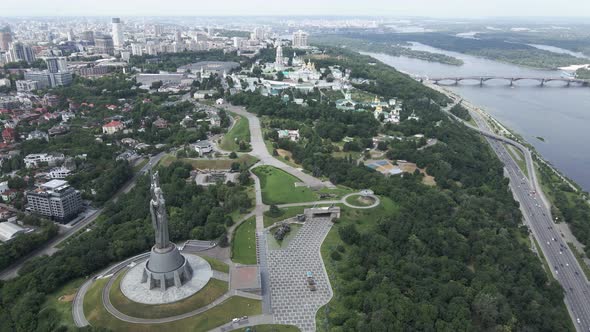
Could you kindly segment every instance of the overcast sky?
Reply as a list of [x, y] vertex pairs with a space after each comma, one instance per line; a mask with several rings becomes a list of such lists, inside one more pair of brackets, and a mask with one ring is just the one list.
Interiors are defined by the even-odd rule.
[[251, 0], [92, 0], [0, 0], [0, 16], [53, 16], [74, 15], [97, 16], [165, 16], [169, 15], [198, 16], [213, 15], [217, 16], [234, 15], [324, 15], [329, 16], [338, 15], [418, 16], [445, 17], [531, 16], [572, 17], [590, 16], [590, 0], [420, 0]]

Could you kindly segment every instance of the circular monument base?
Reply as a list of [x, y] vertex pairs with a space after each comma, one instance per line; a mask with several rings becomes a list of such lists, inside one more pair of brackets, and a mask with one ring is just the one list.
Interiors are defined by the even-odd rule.
[[199, 256], [188, 254], [183, 255], [192, 268], [192, 278], [185, 283], [180, 287], [170, 287], [163, 291], [159, 288], [149, 289], [149, 282], [141, 283], [142, 278], [147, 260], [133, 267], [126, 273], [121, 282], [120, 287], [123, 294], [132, 301], [145, 304], [162, 304], [175, 302], [186, 298], [194, 294], [203, 288], [212, 276], [212, 269], [208, 262]]

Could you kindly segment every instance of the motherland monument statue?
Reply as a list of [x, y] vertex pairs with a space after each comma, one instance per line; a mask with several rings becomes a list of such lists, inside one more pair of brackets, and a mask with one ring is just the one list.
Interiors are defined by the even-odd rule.
[[149, 282], [149, 289], [158, 288], [164, 291], [171, 286], [180, 287], [192, 278], [193, 270], [187, 259], [181, 254], [176, 245], [169, 240], [168, 220], [163, 192], [160, 186], [158, 171], [151, 175], [151, 183], [150, 190], [151, 194], [150, 207], [150, 212], [153, 226], [155, 233], [155, 244], [152, 248], [149, 258], [145, 266], [141, 280], [141, 283]]
[[158, 172], [152, 173], [152, 177], [150, 189], [151, 194], [150, 209], [152, 224], [155, 231], [155, 249], [165, 249], [170, 245], [169, 239], [168, 220], [166, 211], [165, 200], [159, 182], [159, 177]]

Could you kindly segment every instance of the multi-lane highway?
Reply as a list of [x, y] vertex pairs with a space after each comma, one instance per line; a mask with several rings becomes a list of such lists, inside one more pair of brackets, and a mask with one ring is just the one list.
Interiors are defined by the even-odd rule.
[[[538, 187], [534, 166], [530, 157], [530, 151], [518, 143], [492, 133], [486, 121], [481, 118], [480, 114], [470, 109], [470, 113], [477, 124], [476, 128], [464, 122], [467, 126], [478, 131], [484, 135], [494, 151], [505, 165], [506, 173], [510, 180], [510, 186], [515, 198], [519, 203], [526, 223], [539, 244], [541, 251], [548, 263], [552, 274], [564, 289], [565, 295], [564, 301], [569, 311], [577, 331], [590, 331], [590, 287], [581, 267], [552, 220], [550, 209], [545, 200], [538, 191]], [[527, 161], [528, 177], [523, 173], [516, 162], [508, 152], [504, 143], [514, 145], [523, 152]], [[448, 112], [450, 107], [443, 109]], [[457, 100], [455, 104], [461, 101]]]

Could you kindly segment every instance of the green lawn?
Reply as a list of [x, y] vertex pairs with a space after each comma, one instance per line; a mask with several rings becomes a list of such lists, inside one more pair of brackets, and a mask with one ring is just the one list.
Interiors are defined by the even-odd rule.
[[339, 184], [336, 188], [332, 189], [324, 187], [317, 192], [320, 194], [328, 194], [329, 196], [321, 199], [323, 200], [335, 200], [340, 199], [347, 195], [358, 191], [351, 188], [340, 185]]
[[340, 205], [342, 210], [340, 221], [334, 224], [323, 243], [321, 249], [321, 253], [333, 290], [336, 295], [328, 304], [319, 309], [316, 315], [316, 326], [319, 331], [329, 331], [330, 327], [326, 325], [326, 315], [336, 316], [345, 310], [346, 304], [338, 301], [338, 296], [341, 285], [347, 282], [338, 276], [338, 261], [335, 261], [329, 256], [340, 244], [346, 249], [340, 261], [346, 261], [346, 257], [348, 248], [346, 244], [342, 242], [338, 234], [338, 228], [349, 223], [355, 223], [359, 232], [368, 232], [379, 218], [397, 213], [398, 208], [397, 204], [387, 197], [380, 197], [381, 204], [373, 209], [356, 209], [350, 208]]
[[525, 157], [521, 151], [514, 147], [508, 144], [504, 144], [507, 150], [519, 167], [524, 174], [528, 177], [528, 170], [526, 166], [526, 164]]
[[270, 166], [261, 166], [253, 169], [254, 174], [258, 176], [260, 180], [262, 189], [262, 199], [265, 204], [281, 204], [292, 203], [309, 202], [318, 200], [318, 196], [310, 189], [306, 187], [296, 187], [295, 183], [300, 181], [299, 179], [277, 168]]
[[200, 257], [207, 261], [210, 265], [212, 269], [220, 272], [229, 273], [229, 265], [217, 259], [213, 258], [203, 255], [199, 255], [199, 257]]
[[267, 216], [267, 212], [265, 212], [264, 217], [263, 215], [264, 221], [264, 227], [268, 227], [275, 223], [276, 222], [291, 218], [303, 213], [306, 207], [300, 206], [302, 207], [288, 207], [279, 209], [283, 212], [280, 216], [273, 217]]
[[234, 234], [234, 238], [232, 242], [231, 258], [233, 262], [243, 264], [256, 264], [257, 261], [256, 256], [256, 241], [255, 237], [256, 227], [256, 221], [255, 217], [251, 217], [238, 226]]
[[[286, 325], [271, 324], [267, 325], [258, 325], [250, 327], [249, 331], [254, 332], [295, 332], [300, 331], [297, 327], [290, 325]], [[241, 331], [239, 332], [247, 331], [248, 327], [245, 327], [240, 329], [234, 330], [232, 331]]]
[[342, 151], [338, 151], [336, 152], [332, 152], [331, 155], [335, 158], [339, 158], [344, 159], [342, 158], [347, 158], [351, 155], [353, 160], [357, 160], [362, 154], [362, 152], [348, 151], [346, 152]]
[[250, 209], [240, 211], [240, 209], [238, 209], [229, 214], [229, 215], [235, 223], [236, 222], [243, 219], [246, 215], [252, 212], [255, 208], [256, 203], [255, 200], [255, 191], [253, 183], [246, 187], [246, 192], [247, 196], [251, 199], [252, 204]]
[[128, 299], [120, 290], [120, 283], [125, 273], [120, 273], [110, 290], [110, 299], [113, 306], [123, 313], [133, 317], [146, 318], [159, 318], [175, 316], [186, 313], [205, 306], [226, 293], [228, 289], [228, 283], [217, 279], [210, 279], [205, 287], [190, 297], [174, 303], [159, 305], [149, 305], [135, 302]]
[[374, 203], [360, 200], [361, 195], [353, 195], [346, 198], [346, 202], [352, 205], [356, 206], [360, 206], [360, 207], [372, 205]]
[[245, 315], [250, 316], [261, 314], [262, 310], [260, 301], [234, 296], [223, 303], [199, 315], [169, 323], [161, 324], [131, 324], [117, 319], [106, 311], [102, 305], [101, 292], [108, 279], [102, 279], [96, 281], [89, 290], [84, 300], [84, 310], [87, 320], [95, 327], [100, 327], [109, 329], [114, 331], [147, 332], [190, 331], [207, 331], [231, 321], [235, 317], [240, 317]]
[[250, 142], [250, 138], [249, 123], [247, 119], [240, 116], [235, 116], [236, 122], [232, 128], [223, 138], [220, 144], [221, 149], [228, 151], [238, 151], [239, 147], [238, 142], [243, 141]]
[[56, 291], [46, 296], [46, 301], [41, 307], [40, 313], [47, 310], [55, 310], [54, 314], [60, 318], [59, 320], [63, 326], [66, 326], [70, 330], [74, 330], [75, 326], [72, 315], [72, 304], [73, 298], [79, 288], [85, 281], [85, 279], [82, 278], [76, 279], [66, 284]]

